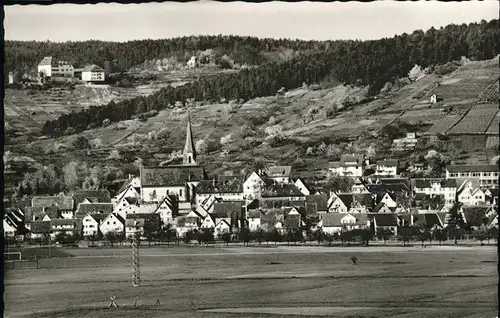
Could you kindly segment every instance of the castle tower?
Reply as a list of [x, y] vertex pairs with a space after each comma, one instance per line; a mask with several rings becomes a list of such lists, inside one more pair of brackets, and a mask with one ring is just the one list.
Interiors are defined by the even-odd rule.
[[188, 119], [186, 136], [186, 140], [184, 149], [183, 154], [183, 165], [197, 165], [196, 160], [196, 151], [193, 138], [192, 136], [191, 121], [191, 117], [189, 112], [188, 115]]

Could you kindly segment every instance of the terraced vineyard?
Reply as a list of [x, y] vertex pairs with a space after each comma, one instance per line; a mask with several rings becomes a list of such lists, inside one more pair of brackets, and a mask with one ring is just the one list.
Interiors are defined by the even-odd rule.
[[498, 102], [500, 98], [499, 91], [500, 87], [499, 84], [499, 80], [496, 81], [496, 82], [492, 84], [482, 93], [481, 92], [480, 99], [481, 101]]
[[434, 134], [444, 134], [456, 124], [462, 117], [461, 115], [449, 115], [442, 118], [438, 121], [432, 126], [428, 129], [427, 133]]
[[488, 135], [493, 134], [499, 135], [499, 131], [500, 119], [498, 115], [496, 116], [495, 116], [491, 123], [486, 132]]

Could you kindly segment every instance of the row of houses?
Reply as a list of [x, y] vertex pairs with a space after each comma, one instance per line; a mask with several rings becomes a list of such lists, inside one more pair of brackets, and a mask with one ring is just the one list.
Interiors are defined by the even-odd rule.
[[[366, 175], [368, 169], [373, 169], [374, 173], [369, 175], [376, 177], [396, 177], [400, 175], [399, 162], [397, 159], [390, 159], [378, 160], [372, 165], [367, 157], [361, 154], [347, 154], [341, 156], [340, 160], [329, 162], [329, 172], [333, 175], [344, 177], [362, 177]], [[450, 165], [445, 168], [445, 179], [465, 179], [478, 180], [480, 187], [498, 187], [499, 169], [498, 165], [484, 164]], [[421, 171], [425, 168], [423, 164], [416, 164], [411, 168], [415, 171]]]
[[[381, 223], [381, 219], [372, 219], [372, 215], [392, 215], [394, 220], [400, 215], [448, 212], [455, 202], [461, 202], [463, 207], [472, 206], [488, 209], [496, 205], [499, 190], [495, 187], [481, 185], [476, 176], [471, 175], [467, 178], [429, 179], [411, 179], [385, 176], [393, 173], [395, 161], [387, 160], [377, 163], [377, 170], [381, 176], [356, 177], [351, 187], [345, 191], [327, 193], [299, 178], [293, 178], [291, 166], [274, 166], [254, 171], [245, 177], [235, 176], [209, 176], [204, 167], [197, 164], [197, 156], [191, 129], [192, 122], [188, 121], [182, 164], [165, 166], [141, 167], [139, 176], [130, 178], [113, 198], [107, 190], [91, 191], [78, 191], [71, 195], [43, 197], [33, 197], [31, 201], [17, 207], [27, 230], [33, 235], [41, 235], [40, 231], [78, 233], [88, 236], [113, 232], [131, 235], [138, 231], [143, 233], [147, 227], [157, 230], [161, 226], [170, 226], [181, 236], [188, 231], [210, 228], [219, 233], [245, 227], [254, 228], [258, 225], [257, 218], [248, 216], [257, 209], [259, 213], [267, 215], [269, 211], [283, 211], [273, 214], [271, 227], [284, 229], [303, 224], [310, 226], [324, 226], [337, 220], [352, 221], [354, 216], [358, 223], [365, 223], [362, 215], [372, 222]], [[368, 162], [359, 156], [342, 156], [339, 167], [346, 171], [357, 171]]]

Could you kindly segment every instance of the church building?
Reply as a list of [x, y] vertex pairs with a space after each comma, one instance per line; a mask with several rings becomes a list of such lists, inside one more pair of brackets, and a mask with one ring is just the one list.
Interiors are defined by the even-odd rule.
[[188, 116], [186, 139], [183, 154], [183, 163], [180, 165], [145, 167], [141, 168], [141, 198], [143, 202], [156, 203], [160, 202], [168, 195], [173, 195], [179, 197], [179, 214], [186, 214], [193, 210], [196, 206], [196, 193], [195, 188], [201, 181], [209, 179], [203, 167], [197, 164], [197, 158], [195, 146], [192, 134], [191, 121], [190, 116]]

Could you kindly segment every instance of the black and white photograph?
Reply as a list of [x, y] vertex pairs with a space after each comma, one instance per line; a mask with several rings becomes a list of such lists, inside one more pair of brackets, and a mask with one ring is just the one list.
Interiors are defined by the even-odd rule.
[[266, 318], [291, 317], [376, 318], [498, 318], [498, 213], [500, 144], [499, 125], [500, 30], [498, 1], [249, 2], [220, 2], [208, 0], [187, 2], [99, 3], [8, 3], [4, 6], [3, 79], [3, 318]]

